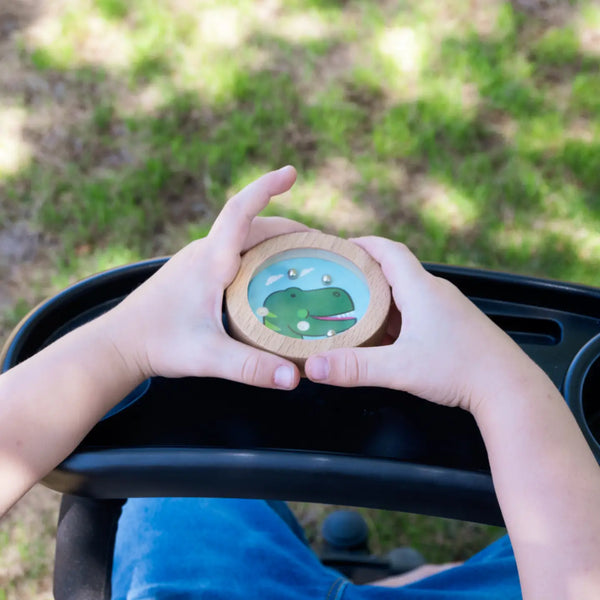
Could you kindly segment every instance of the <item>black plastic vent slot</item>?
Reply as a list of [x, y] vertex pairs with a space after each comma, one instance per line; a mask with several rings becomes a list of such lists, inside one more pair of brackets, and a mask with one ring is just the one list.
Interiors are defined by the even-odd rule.
[[488, 314], [489, 318], [513, 338], [518, 344], [531, 344], [549, 346], [556, 345], [560, 343], [562, 339], [562, 329], [559, 323], [551, 319], [523, 317], [511, 315], [492, 314]]

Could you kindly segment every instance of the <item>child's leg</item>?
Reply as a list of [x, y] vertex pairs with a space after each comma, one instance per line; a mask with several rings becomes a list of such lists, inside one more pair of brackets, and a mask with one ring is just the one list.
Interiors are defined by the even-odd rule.
[[335, 598], [335, 591], [347, 581], [337, 573], [322, 566], [317, 557], [303, 540], [287, 523], [289, 515], [261, 500], [176, 498], [160, 499], [130, 499], [123, 508], [116, 539], [112, 583], [114, 600], [211, 598], [278, 600], [320, 599]]
[[259, 500], [207, 499], [130, 499], [124, 507], [117, 534], [113, 575], [113, 600], [126, 600], [242, 599], [281, 600], [461, 600], [515, 600], [521, 598], [516, 566], [508, 538], [503, 538], [460, 566], [400, 588], [353, 585], [336, 572], [323, 566], [301, 536], [288, 525], [290, 513], [271, 508], [267, 502]]
[[400, 588], [379, 588], [375, 586], [348, 586], [342, 600], [489, 600], [521, 600], [522, 596], [514, 555], [508, 537], [504, 536], [462, 564], [414, 582]]

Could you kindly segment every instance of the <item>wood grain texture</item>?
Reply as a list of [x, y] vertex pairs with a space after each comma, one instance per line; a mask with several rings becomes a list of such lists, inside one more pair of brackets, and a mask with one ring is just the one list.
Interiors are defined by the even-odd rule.
[[[284, 357], [294, 362], [303, 373], [304, 362], [311, 355], [335, 348], [377, 345], [383, 337], [390, 309], [391, 297], [390, 287], [378, 264], [365, 250], [348, 240], [319, 232], [310, 231], [287, 234], [271, 238], [249, 250], [243, 255], [240, 268], [236, 277], [226, 291], [225, 305], [230, 335], [247, 344]], [[369, 304], [365, 314], [356, 324], [347, 330], [325, 339], [295, 339], [276, 332], [263, 325], [253, 312], [248, 301], [248, 289], [250, 282], [266, 261], [278, 253], [297, 249], [317, 249], [331, 252], [352, 262], [364, 275], [370, 294]]]

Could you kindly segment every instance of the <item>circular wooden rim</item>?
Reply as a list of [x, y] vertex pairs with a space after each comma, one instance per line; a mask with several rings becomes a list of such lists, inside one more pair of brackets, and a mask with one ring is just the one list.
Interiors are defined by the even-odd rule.
[[[338, 347], [350, 347], [375, 344], [379, 342], [384, 331], [390, 307], [391, 297], [390, 287], [378, 263], [361, 247], [347, 240], [332, 235], [311, 231], [286, 234], [271, 238], [250, 249], [242, 256], [241, 265], [237, 275], [226, 291], [225, 298], [226, 312], [230, 331], [232, 336], [248, 344], [287, 358], [301, 365], [311, 355]], [[368, 307], [363, 317], [351, 328], [332, 337], [314, 340], [291, 338], [273, 331], [261, 323], [252, 310], [248, 300], [248, 289], [250, 282], [263, 263], [276, 254], [299, 249], [319, 249], [339, 255], [354, 264], [364, 276], [370, 294]]]

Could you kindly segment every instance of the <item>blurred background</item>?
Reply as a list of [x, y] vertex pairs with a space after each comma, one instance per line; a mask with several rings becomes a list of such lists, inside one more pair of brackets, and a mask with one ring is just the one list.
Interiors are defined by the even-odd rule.
[[[46, 0], [0, 0], [0, 339], [5, 340], [10, 330], [35, 304], [84, 276], [121, 264], [173, 252], [207, 231], [226, 198], [263, 172], [290, 163], [298, 168], [298, 181], [291, 191], [273, 201], [266, 213], [287, 216], [341, 237], [374, 233], [406, 242], [423, 261], [473, 266], [600, 285], [600, 4], [589, 0], [219, 0]], [[0, 600], [49, 599], [58, 495], [38, 485], [0, 523]], [[418, 548], [431, 561], [462, 560], [503, 533], [500, 528], [365, 509], [373, 551], [381, 552], [406, 543]], [[319, 521], [333, 507], [299, 504], [292, 506], [317, 544]]]

